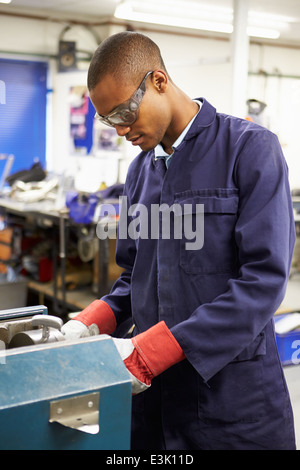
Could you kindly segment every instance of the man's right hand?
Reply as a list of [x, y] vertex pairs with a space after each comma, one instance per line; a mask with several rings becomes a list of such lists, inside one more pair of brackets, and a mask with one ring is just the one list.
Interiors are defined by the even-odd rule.
[[92, 336], [99, 334], [99, 329], [96, 324], [92, 324], [92, 325], [88, 327], [81, 322], [82, 321], [74, 320], [70, 320], [62, 326], [61, 331], [63, 335], [64, 335], [66, 340], [74, 340], [85, 337]]

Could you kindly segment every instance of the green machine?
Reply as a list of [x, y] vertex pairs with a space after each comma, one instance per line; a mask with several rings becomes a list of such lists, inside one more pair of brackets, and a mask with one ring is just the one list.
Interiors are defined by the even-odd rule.
[[60, 331], [62, 323], [61, 319], [47, 314], [47, 307], [39, 306], [0, 311], [0, 450], [128, 450], [130, 445], [131, 401], [131, 380], [111, 338], [105, 335], [88, 337], [75, 341], [65, 341]]

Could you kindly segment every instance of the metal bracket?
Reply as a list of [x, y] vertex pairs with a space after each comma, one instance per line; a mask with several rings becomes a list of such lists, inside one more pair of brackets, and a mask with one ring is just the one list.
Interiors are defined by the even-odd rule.
[[61, 400], [50, 402], [50, 414], [49, 421], [50, 423], [55, 422], [59, 423], [67, 427], [91, 434], [95, 434], [99, 433], [99, 392], [95, 392], [86, 395], [82, 395]]

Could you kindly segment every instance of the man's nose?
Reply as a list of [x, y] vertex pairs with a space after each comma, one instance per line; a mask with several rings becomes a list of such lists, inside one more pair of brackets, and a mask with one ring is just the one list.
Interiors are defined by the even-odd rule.
[[130, 130], [131, 128], [128, 126], [124, 126], [116, 125], [114, 126], [116, 130], [118, 135], [121, 137], [125, 136]]

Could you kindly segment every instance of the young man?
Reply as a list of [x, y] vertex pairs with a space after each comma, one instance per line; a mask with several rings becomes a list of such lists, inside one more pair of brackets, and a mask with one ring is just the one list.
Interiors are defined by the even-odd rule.
[[[292, 409], [276, 347], [272, 317], [283, 299], [289, 272], [295, 237], [292, 209], [286, 164], [276, 136], [262, 127], [244, 120], [221, 114], [203, 98], [192, 100], [173, 83], [166, 70], [157, 45], [144, 35], [132, 32], [124, 32], [108, 38], [97, 49], [91, 62], [88, 75], [88, 86], [97, 117], [142, 150], [130, 165], [124, 191], [127, 211], [123, 209], [120, 224], [128, 228], [127, 236], [119, 236], [116, 257], [118, 263], [125, 270], [108, 295], [94, 302], [63, 328], [67, 338], [87, 334], [91, 325], [96, 325], [100, 333], [112, 334], [117, 326], [130, 316], [135, 326], [133, 339], [115, 339], [115, 344], [133, 378], [132, 449], [295, 449]], [[153, 220], [157, 207], [160, 215], [158, 232]], [[164, 219], [170, 225], [162, 228]]]

